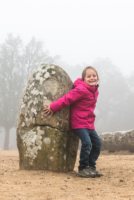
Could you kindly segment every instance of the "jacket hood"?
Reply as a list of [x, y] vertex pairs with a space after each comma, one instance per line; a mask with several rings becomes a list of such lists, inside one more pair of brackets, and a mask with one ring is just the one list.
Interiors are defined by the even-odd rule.
[[86, 83], [80, 78], [78, 78], [74, 83], [74, 85], [73, 83], [74, 88], [79, 86], [82, 85], [92, 92], [95, 92], [99, 86], [98, 84], [95, 86], [91, 86]]

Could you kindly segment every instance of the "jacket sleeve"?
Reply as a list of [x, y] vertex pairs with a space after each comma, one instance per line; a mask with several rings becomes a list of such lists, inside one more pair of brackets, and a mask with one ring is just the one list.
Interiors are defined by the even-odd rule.
[[69, 105], [75, 102], [76, 101], [81, 99], [82, 98], [83, 98], [84, 91], [82, 89], [84, 88], [82, 88], [77, 87], [73, 89], [67, 94], [66, 94], [51, 104], [50, 105], [51, 110], [54, 112], [56, 112], [61, 109], [64, 108], [64, 107]]

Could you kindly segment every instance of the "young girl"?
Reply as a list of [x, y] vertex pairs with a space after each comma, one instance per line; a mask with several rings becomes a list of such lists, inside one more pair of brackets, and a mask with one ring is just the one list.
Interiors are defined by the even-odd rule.
[[71, 126], [72, 128], [81, 140], [82, 145], [81, 149], [79, 165], [78, 170], [78, 175], [82, 177], [99, 177], [103, 174], [101, 174], [97, 171], [96, 170], [96, 160], [97, 160], [100, 153], [101, 146], [101, 142], [99, 137], [95, 130], [94, 125], [95, 118], [94, 111], [96, 105], [98, 94], [98, 85], [97, 83], [99, 80], [98, 74], [94, 67], [86, 67], [83, 71], [82, 75], [82, 79], [78, 78], [73, 84], [74, 88], [67, 94], [57, 100], [48, 106], [43, 110], [43, 113], [47, 114], [47, 115], [51, 113], [51, 115], [64, 107], [68, 105], [71, 105]]

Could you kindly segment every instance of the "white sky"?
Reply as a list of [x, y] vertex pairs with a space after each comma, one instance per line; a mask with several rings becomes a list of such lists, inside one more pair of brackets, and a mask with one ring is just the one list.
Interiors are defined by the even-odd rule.
[[63, 60], [70, 64], [80, 64], [84, 62], [90, 65], [97, 57], [106, 58], [110, 58], [114, 64], [120, 68], [124, 74], [128, 74], [133, 70], [134, 72], [134, 0], [0, 0], [0, 43], [3, 43], [8, 33], [12, 33], [15, 36], [19, 35], [23, 41], [28, 42], [33, 35], [37, 39], [44, 41], [51, 55], [61, 55]]

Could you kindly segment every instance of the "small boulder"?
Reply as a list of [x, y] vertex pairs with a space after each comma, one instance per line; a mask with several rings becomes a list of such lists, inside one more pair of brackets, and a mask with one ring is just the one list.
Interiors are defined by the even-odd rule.
[[128, 150], [131, 152], [134, 152], [134, 130], [129, 130], [131, 131], [121, 131], [104, 133], [100, 135], [99, 136], [101, 140], [102, 144], [102, 146], [101, 150], [109, 150], [111, 152], [117, 151]]

